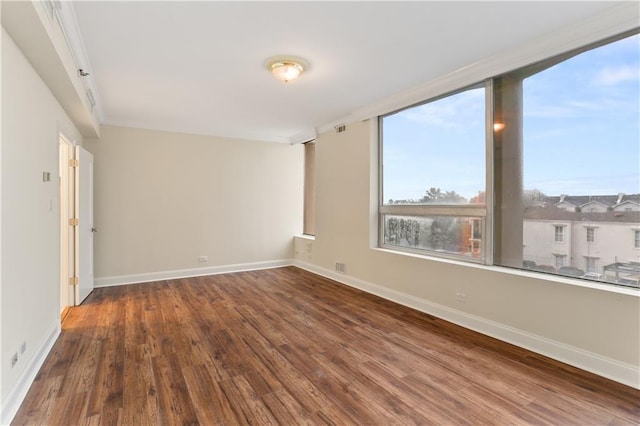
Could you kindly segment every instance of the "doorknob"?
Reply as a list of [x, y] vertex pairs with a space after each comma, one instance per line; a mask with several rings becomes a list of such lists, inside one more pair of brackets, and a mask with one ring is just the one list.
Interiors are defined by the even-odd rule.
[[95, 233], [98, 232], [98, 228], [96, 227], [92, 227], [91, 230], [91, 232]]

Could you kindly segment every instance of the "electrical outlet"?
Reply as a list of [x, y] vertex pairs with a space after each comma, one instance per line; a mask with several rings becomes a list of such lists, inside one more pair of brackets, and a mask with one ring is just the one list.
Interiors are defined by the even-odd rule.
[[199, 256], [198, 261], [198, 262], [203, 263], [208, 261], [208, 256]]
[[346, 264], [341, 262], [336, 262], [335, 264], [335, 268], [336, 272], [344, 274], [346, 274]]
[[18, 361], [18, 353], [16, 352], [11, 358], [11, 367], [13, 368], [16, 364]]
[[456, 300], [463, 303], [466, 303], [467, 299], [467, 295], [463, 293], [458, 292], [457, 294], [456, 292]]
[[20, 348], [20, 355], [24, 354], [25, 353], [27, 349], [27, 344], [25, 340], [21, 345]]

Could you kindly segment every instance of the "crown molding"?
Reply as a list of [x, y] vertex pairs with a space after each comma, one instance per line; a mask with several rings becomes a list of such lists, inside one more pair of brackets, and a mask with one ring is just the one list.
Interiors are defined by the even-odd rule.
[[233, 139], [247, 141], [267, 142], [285, 144], [292, 144], [291, 138], [272, 135], [249, 132], [219, 132], [213, 133], [191, 128], [181, 127], [160, 127], [134, 121], [112, 119], [108, 117], [101, 122], [101, 125], [136, 129], [143, 130], [154, 131], [201, 136], [224, 139]]
[[310, 141], [316, 139], [318, 134], [315, 128], [310, 128], [294, 135], [289, 138], [292, 145], [297, 144], [305, 143]]

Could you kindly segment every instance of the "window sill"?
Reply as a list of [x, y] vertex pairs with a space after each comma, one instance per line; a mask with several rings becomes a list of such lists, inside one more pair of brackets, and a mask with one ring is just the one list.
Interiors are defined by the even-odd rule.
[[298, 234], [300, 235], [295, 235], [295, 237], [304, 239], [312, 241], [315, 241], [315, 237], [314, 235], [302, 234]]
[[437, 262], [446, 263], [458, 266], [473, 268], [489, 271], [547, 281], [549, 282], [586, 288], [604, 291], [606, 292], [634, 296], [640, 298], [640, 289], [633, 288], [601, 283], [549, 274], [540, 273], [493, 265], [486, 265], [426, 255], [394, 250], [385, 248], [373, 247], [371, 249], [379, 252], [403, 256], [413, 257], [413, 258]]

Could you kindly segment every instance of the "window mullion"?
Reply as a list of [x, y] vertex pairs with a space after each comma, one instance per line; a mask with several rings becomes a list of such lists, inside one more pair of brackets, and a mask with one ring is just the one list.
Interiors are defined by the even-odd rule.
[[380, 213], [384, 215], [413, 216], [427, 216], [431, 215], [442, 216], [454, 216], [465, 217], [470, 216], [485, 217], [487, 208], [483, 205], [461, 205], [457, 206], [445, 205], [384, 205], [380, 207]]
[[493, 265], [494, 243], [494, 219], [493, 219], [494, 205], [494, 123], [496, 123], [494, 111], [494, 83], [493, 79], [487, 79], [485, 86], [485, 111], [486, 121], [485, 125], [486, 137], [486, 151], [485, 149], [486, 173], [485, 190], [486, 216], [484, 220], [483, 241], [484, 264]]

